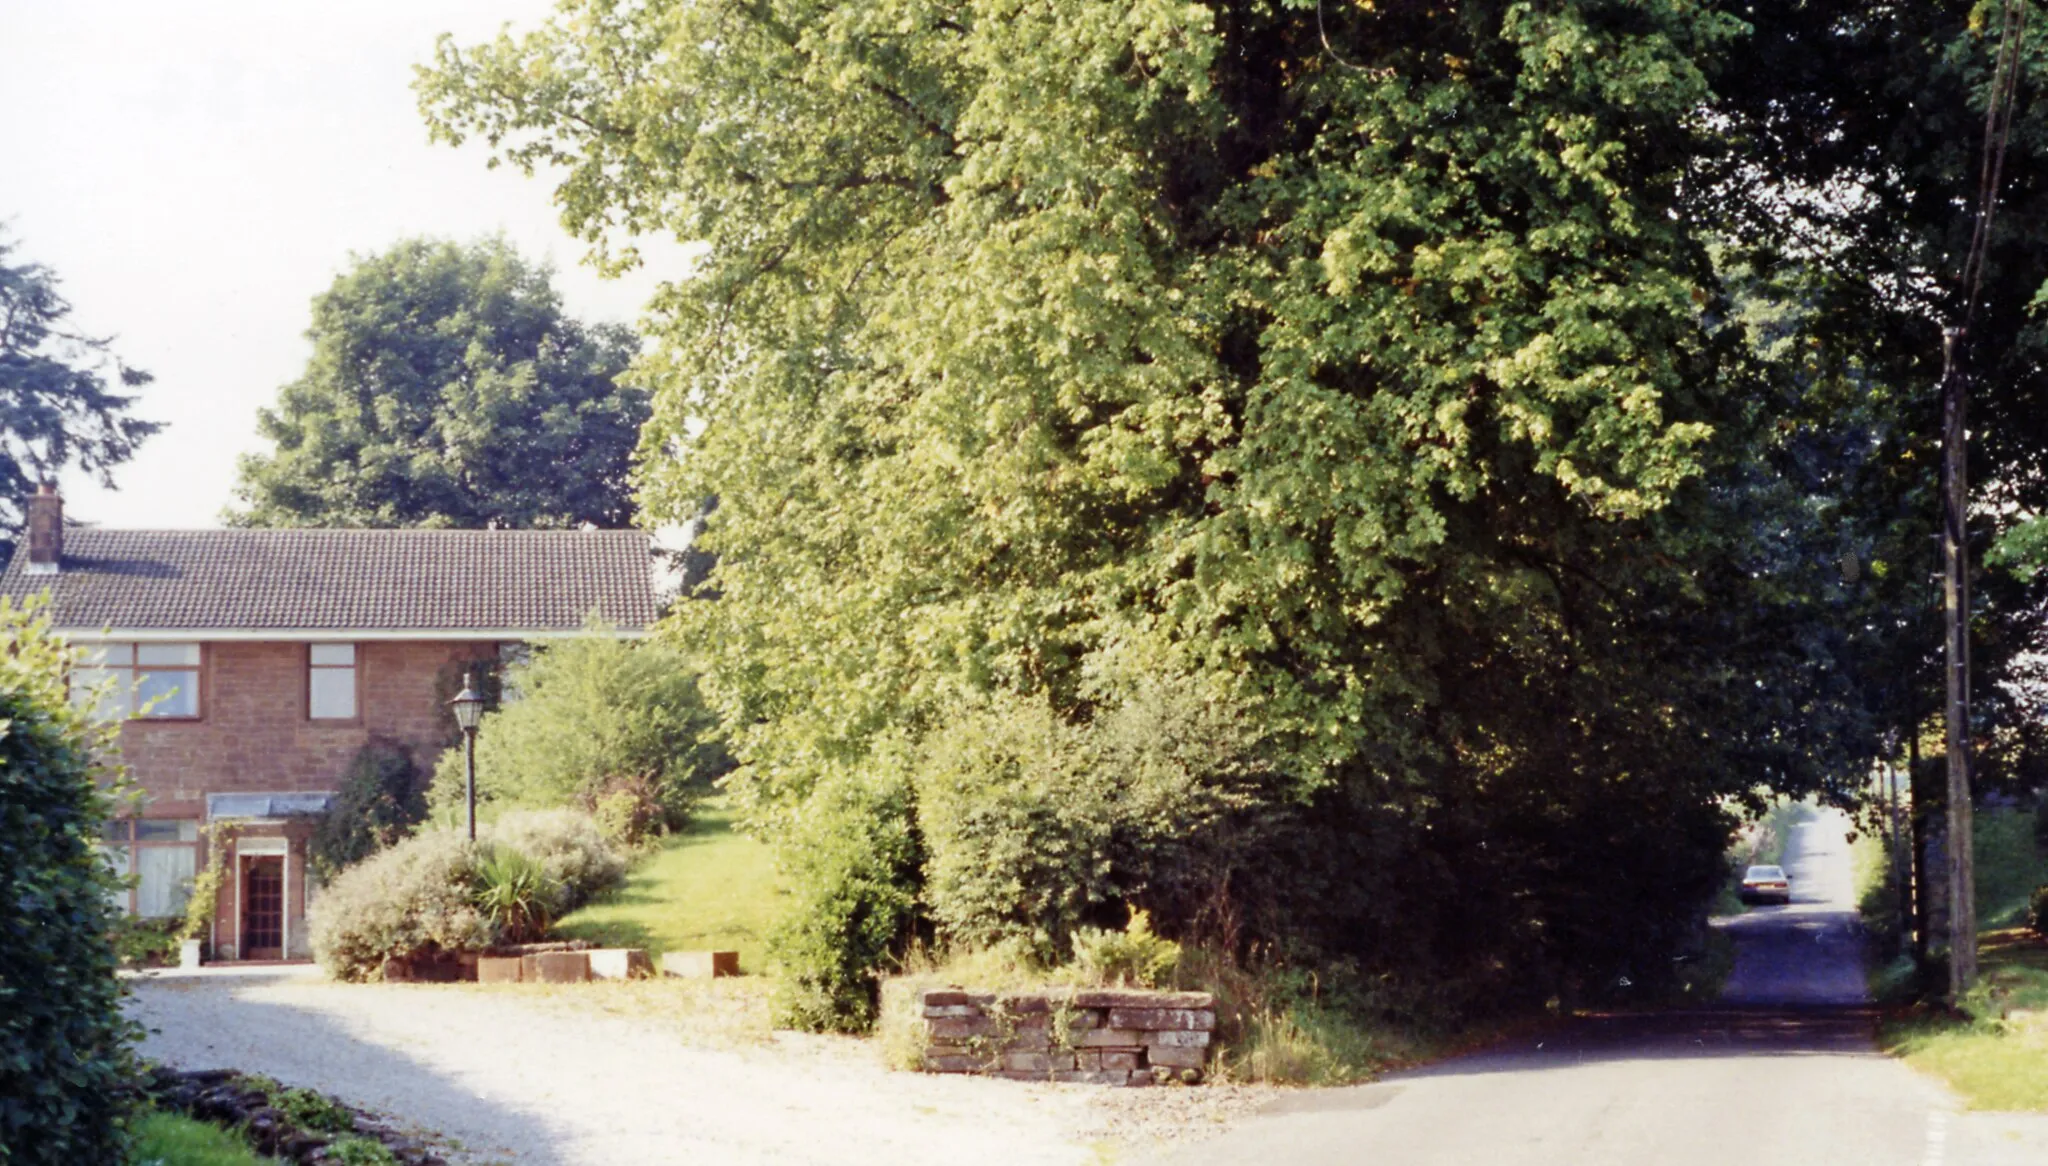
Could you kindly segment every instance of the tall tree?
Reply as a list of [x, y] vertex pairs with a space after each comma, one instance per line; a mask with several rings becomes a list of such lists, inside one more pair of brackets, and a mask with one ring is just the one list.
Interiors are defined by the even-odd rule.
[[[1792, 0], [1743, 9], [1753, 28], [1747, 65], [1716, 77], [1716, 121], [1726, 132], [1727, 152], [1703, 158], [1699, 189], [1730, 223], [1731, 233], [1770, 264], [1798, 266], [1808, 274], [1816, 306], [1809, 342], [1845, 356], [1894, 396], [1899, 455], [1931, 482], [1949, 453], [1948, 481], [1968, 456], [1967, 528], [1953, 531], [1958, 638], [1950, 656], [1969, 656], [1971, 669], [1950, 675], [1957, 695], [1978, 694], [1968, 721], [1950, 715], [1950, 789], [1968, 791], [1973, 751], [2026, 711], [1999, 691], [2031, 644], [2045, 587], [2014, 576], [1974, 576], [1979, 553], [2005, 529], [2006, 555], [2024, 565], [2035, 519], [2048, 509], [2048, 339], [2038, 307], [2048, 286], [2048, 106], [2033, 97], [2048, 80], [2048, 59], [2036, 48], [2044, 25], [2035, 0], [1936, 0], [1904, 6], [1875, 0]], [[1963, 988], [1971, 963], [1966, 945], [1950, 963], [1952, 992]], [[1986, 116], [2012, 91], [2020, 98], [2008, 123]], [[1955, 329], [1953, 376], [1943, 376], [1948, 329]], [[1968, 418], [1943, 408], [1965, 398], [1940, 386], [1967, 390]], [[1922, 804], [1944, 805], [1950, 794], [1922, 787]], [[1959, 830], [1967, 829], [1968, 803], [1954, 805]], [[1955, 915], [1967, 945], [1968, 911]], [[1918, 718], [1935, 707], [1922, 699]]]
[[162, 425], [128, 416], [136, 397], [118, 390], [136, 390], [151, 382], [150, 374], [124, 364], [112, 351], [110, 339], [79, 332], [68, 320], [73, 307], [60, 295], [58, 278], [41, 264], [11, 262], [16, 245], [0, 236], [0, 537], [13, 537], [26, 521], [20, 502], [40, 482], [54, 480], [60, 468], [74, 464], [111, 488], [113, 467], [130, 459], [142, 441], [160, 430]]
[[994, 692], [1049, 704], [1062, 721], [1086, 724], [1162, 674], [1251, 709], [1307, 813], [1287, 855], [1255, 853], [1223, 882], [1239, 893], [1279, 869], [1294, 934], [1367, 963], [1470, 982], [1506, 965], [1581, 987], [1660, 965], [1717, 876], [1726, 799], [1756, 788], [1837, 789], [1875, 747], [1867, 646], [1837, 626], [1870, 606], [1841, 565], [1871, 531], [1834, 510], [1844, 448], [1860, 485], [1872, 477], [1839, 407], [1846, 371], [1763, 358], [1713, 251], [1722, 223], [1693, 198], [1695, 160], [1719, 148], [1708, 83], [1745, 31], [1728, 13], [1689, 1], [1341, 5], [1241, 0], [929, 5], [919, 0], [587, 3], [524, 39], [442, 51], [419, 87], [442, 136], [481, 135], [517, 164], [567, 166], [559, 197], [569, 223], [605, 252], [620, 227], [706, 242], [706, 262], [661, 298], [661, 381], [641, 479], [654, 512], [681, 517], [718, 495], [705, 535], [723, 601], [685, 607], [675, 630], [702, 640], [757, 816], [770, 819]]
[[259, 431], [276, 449], [243, 458], [231, 522], [255, 526], [622, 527], [633, 519], [629, 463], [648, 409], [648, 394], [619, 380], [638, 349], [636, 336], [623, 326], [588, 326], [565, 316], [547, 270], [524, 261], [502, 238], [465, 244], [413, 239], [357, 261], [313, 302], [313, 355], [304, 376], [281, 389], [277, 405], [259, 412]]

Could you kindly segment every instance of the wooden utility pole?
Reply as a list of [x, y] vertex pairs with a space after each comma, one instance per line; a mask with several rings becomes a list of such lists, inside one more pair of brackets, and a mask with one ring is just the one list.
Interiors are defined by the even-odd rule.
[[1952, 1004], [1960, 999], [1976, 978], [1976, 938], [1969, 728], [1969, 598], [1967, 524], [1967, 379], [1957, 367], [1959, 329], [1944, 332], [1942, 506], [1943, 591], [1945, 626], [1947, 805], [1946, 858], [1947, 862], [1949, 954], [1948, 998]]

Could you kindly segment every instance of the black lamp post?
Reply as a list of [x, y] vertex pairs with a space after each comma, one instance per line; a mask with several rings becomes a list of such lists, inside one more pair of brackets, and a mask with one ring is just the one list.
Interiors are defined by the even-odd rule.
[[464, 689], [448, 703], [465, 737], [466, 749], [466, 798], [468, 839], [474, 843], [476, 836], [475, 744], [485, 699], [477, 689], [474, 673], [466, 677]]

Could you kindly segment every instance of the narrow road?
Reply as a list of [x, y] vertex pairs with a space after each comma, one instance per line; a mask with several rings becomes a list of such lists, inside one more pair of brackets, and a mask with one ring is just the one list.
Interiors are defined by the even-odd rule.
[[1718, 1008], [1655, 1015], [1590, 1018], [1562, 1031], [1351, 1089], [1307, 1092], [1283, 1099], [1229, 1134], [1166, 1158], [1176, 1166], [1388, 1164], [1392, 1166], [1972, 1166], [2041, 1166], [2048, 1161], [2048, 1118], [1960, 1113], [1947, 1091], [1873, 1049], [1844, 816], [1827, 812], [1794, 829], [1786, 854], [1795, 900], [1723, 922], [1737, 943], [1737, 960]]

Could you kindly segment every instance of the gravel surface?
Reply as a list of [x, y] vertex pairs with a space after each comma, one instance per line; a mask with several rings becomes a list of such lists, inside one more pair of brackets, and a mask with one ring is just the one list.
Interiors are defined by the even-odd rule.
[[150, 1030], [144, 1053], [181, 1068], [234, 1068], [329, 1092], [445, 1139], [452, 1162], [612, 1166], [623, 1163], [830, 1163], [836, 1166], [991, 1163], [1023, 1165], [1116, 1162], [1213, 1135], [1270, 1098], [1275, 1091], [1237, 1087], [1126, 1089], [1007, 1082], [887, 1071], [864, 1041], [759, 1034], [705, 1038], [700, 1027], [645, 1011], [660, 998], [601, 984], [537, 994], [440, 985], [337, 985], [302, 973], [261, 975], [203, 972], [138, 978], [132, 1008]]

